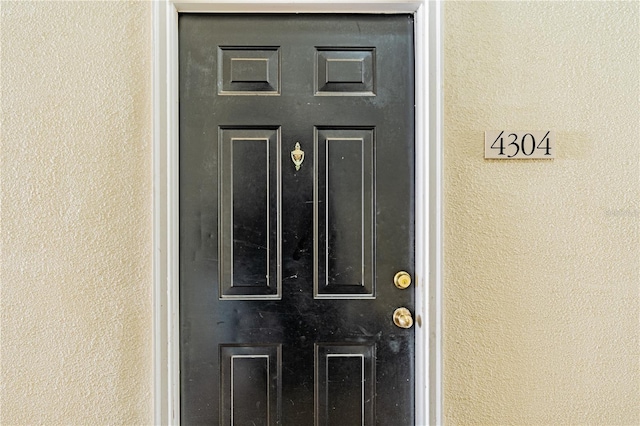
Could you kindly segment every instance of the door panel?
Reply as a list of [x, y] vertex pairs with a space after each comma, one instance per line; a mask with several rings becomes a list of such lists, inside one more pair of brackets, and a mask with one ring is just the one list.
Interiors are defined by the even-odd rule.
[[278, 95], [280, 91], [280, 72], [279, 49], [275, 47], [240, 47], [220, 46], [218, 50], [218, 90], [220, 95]]
[[[398, 270], [414, 271], [413, 20], [409, 15], [225, 15], [185, 14], [179, 16], [180, 106], [180, 302], [181, 424], [264, 425], [413, 425], [413, 330], [396, 327], [391, 317], [401, 305], [413, 311], [413, 289], [399, 290], [392, 281]], [[293, 165], [291, 153], [298, 142], [305, 157], [299, 169]]]
[[281, 347], [277, 345], [220, 345], [221, 390], [222, 399], [221, 408], [221, 424], [254, 425], [264, 425], [277, 424], [280, 413], [280, 391], [282, 370], [281, 365]]
[[314, 149], [316, 161], [314, 178], [316, 207], [314, 226], [318, 230], [314, 240], [317, 244], [315, 248], [317, 267], [315, 293], [316, 298], [332, 297], [345, 298], [374, 298], [374, 247], [375, 223], [373, 214], [374, 200], [374, 128], [345, 128], [341, 129], [317, 128]]
[[375, 424], [375, 385], [376, 381], [375, 372], [375, 344], [371, 343], [366, 345], [352, 345], [318, 344], [315, 349], [316, 355], [315, 364], [316, 402], [316, 413], [315, 424], [340, 426], [348, 424], [354, 425]]
[[328, 47], [326, 48], [318, 48], [316, 54], [316, 95], [331, 95], [338, 96], [342, 95], [365, 96], [375, 96], [374, 84], [375, 54], [375, 48], [341, 47], [337, 48]]
[[278, 271], [280, 262], [278, 246], [279, 239], [277, 223], [280, 201], [280, 191], [277, 179], [280, 174], [280, 132], [278, 128], [266, 129], [245, 128], [236, 129], [222, 128], [219, 135], [220, 205], [220, 258], [221, 262], [220, 291], [220, 298], [251, 299], [281, 298], [281, 281]]

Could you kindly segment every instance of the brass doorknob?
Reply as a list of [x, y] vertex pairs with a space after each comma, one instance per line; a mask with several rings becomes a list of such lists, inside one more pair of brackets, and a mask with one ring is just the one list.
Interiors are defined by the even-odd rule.
[[395, 325], [401, 328], [405, 328], [407, 329], [412, 327], [413, 323], [412, 315], [408, 309], [402, 307], [395, 310], [393, 316], [393, 321]]
[[400, 271], [395, 274], [394, 279], [394, 283], [397, 288], [401, 289], [405, 289], [410, 286], [412, 281], [410, 276], [408, 272], [404, 271]]

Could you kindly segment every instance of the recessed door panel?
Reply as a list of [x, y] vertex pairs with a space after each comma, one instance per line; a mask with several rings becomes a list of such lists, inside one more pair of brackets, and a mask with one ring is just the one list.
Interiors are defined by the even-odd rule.
[[375, 96], [375, 48], [354, 47], [350, 48], [323, 47], [316, 50], [316, 95], [331, 95]]
[[220, 46], [218, 54], [218, 90], [220, 95], [278, 95], [280, 88], [280, 64], [278, 47], [263, 46], [257, 47], [246, 47]]
[[365, 425], [374, 424], [375, 412], [374, 408], [375, 400], [376, 385], [375, 368], [375, 344], [361, 345], [319, 344], [316, 347], [316, 376], [315, 380], [316, 386], [316, 424], [331, 426], [356, 425]]
[[375, 296], [374, 271], [374, 259], [375, 223], [373, 215], [373, 208], [375, 203], [374, 178], [374, 128], [344, 128], [340, 129], [320, 128], [316, 132], [315, 158], [316, 162], [314, 181], [317, 212], [315, 216], [317, 231], [314, 239], [316, 243], [316, 265], [317, 269], [314, 287], [316, 297], [371, 298]]
[[397, 271], [414, 271], [414, 213], [413, 19], [411, 15], [285, 14], [180, 14], [179, 19], [180, 132], [179, 136], [180, 292], [180, 422], [184, 425], [414, 425], [413, 329], [394, 325], [394, 311], [406, 307], [400, 326], [406, 326], [414, 307], [413, 286], [402, 290], [393, 283]]
[[278, 272], [279, 257], [278, 242], [279, 171], [280, 132], [278, 128], [266, 129], [247, 128], [243, 129], [221, 128], [219, 134], [220, 160], [219, 164], [220, 200], [220, 298], [260, 299], [280, 297], [280, 284]]
[[222, 397], [220, 425], [271, 425], [276, 424], [281, 415], [281, 361], [280, 346], [276, 345], [257, 346], [247, 345], [242, 346], [230, 345], [221, 345], [220, 354], [221, 380], [220, 385]]

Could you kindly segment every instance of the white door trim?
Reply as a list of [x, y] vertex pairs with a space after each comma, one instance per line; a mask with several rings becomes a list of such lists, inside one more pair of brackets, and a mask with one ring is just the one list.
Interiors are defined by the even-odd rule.
[[442, 5], [441, 1], [371, 0], [342, 0], [319, 2], [312, 0], [280, 0], [264, 2], [259, 0], [155, 0], [153, 16], [154, 45], [153, 58], [153, 91], [154, 249], [153, 259], [154, 277], [153, 298], [154, 320], [154, 425], [179, 425], [179, 370], [178, 209], [178, 12], [329, 13], [411, 13], [415, 14], [416, 118], [416, 263], [415, 278], [416, 304], [415, 309], [416, 331], [416, 425], [442, 425], [442, 369], [441, 342], [443, 263], [442, 228], [443, 219], [442, 198], [442, 159], [443, 135], [442, 76], [443, 56]]

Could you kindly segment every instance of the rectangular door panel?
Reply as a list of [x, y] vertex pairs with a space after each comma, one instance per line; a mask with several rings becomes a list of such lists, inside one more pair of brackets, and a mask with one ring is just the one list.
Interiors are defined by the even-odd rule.
[[280, 192], [278, 183], [280, 174], [279, 156], [280, 146], [280, 132], [278, 128], [266, 129], [247, 128], [243, 129], [221, 128], [219, 134], [220, 160], [220, 263], [221, 267], [220, 290], [220, 298], [253, 299], [263, 299], [280, 298], [281, 288], [278, 271], [279, 257], [278, 217]]
[[275, 425], [280, 417], [281, 405], [281, 345], [220, 345], [220, 372], [222, 405], [221, 414], [221, 425]]
[[374, 157], [375, 147], [374, 128], [317, 128], [315, 134], [315, 175], [316, 237], [316, 273], [314, 291], [316, 298], [375, 298], [374, 263], [375, 219], [372, 214], [375, 201], [374, 180], [375, 182]]
[[346, 48], [325, 47], [316, 49], [316, 95], [323, 96], [375, 96], [375, 48], [364, 48], [360, 47]]
[[315, 349], [316, 390], [315, 395], [316, 419], [315, 426], [357, 426], [374, 424], [375, 382], [375, 344], [362, 345], [318, 344]]
[[280, 95], [280, 71], [279, 48], [270, 46], [266, 47], [251, 47], [243, 46], [239, 47], [223, 46], [218, 49], [218, 94], [223, 95]]

